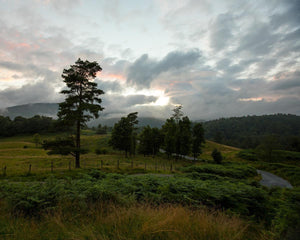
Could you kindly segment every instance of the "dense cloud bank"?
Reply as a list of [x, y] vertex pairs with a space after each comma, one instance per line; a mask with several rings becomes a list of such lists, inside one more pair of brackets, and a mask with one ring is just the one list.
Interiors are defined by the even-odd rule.
[[[184, 113], [195, 119], [211, 119], [221, 117], [278, 113], [300, 114], [300, 22], [299, 13], [300, 9], [298, 1], [270, 1], [250, 2], [243, 4], [238, 1], [221, 2], [217, 1], [188, 1], [175, 4], [151, 2], [147, 9], [138, 6], [131, 12], [118, 1], [114, 9], [111, 3], [107, 3], [98, 11], [105, 12], [102, 19], [105, 26], [99, 25], [100, 20], [93, 16], [87, 18], [78, 13], [81, 7], [87, 7], [83, 1], [70, 2], [65, 0], [58, 8], [58, 1], [37, 1], [37, 8], [29, 8], [31, 0], [27, 0], [21, 5], [8, 3], [6, 11], [0, 9], [0, 108], [27, 103], [42, 102], [59, 102], [64, 100], [59, 93], [64, 86], [61, 77], [62, 70], [75, 62], [78, 57], [99, 62], [103, 69], [95, 81], [106, 93], [103, 97], [103, 105], [108, 113], [124, 113], [139, 111], [141, 116], [165, 117], [170, 115], [175, 104], [182, 104]], [[111, 34], [113, 42], [113, 35], [126, 29], [128, 23], [137, 26], [134, 31], [127, 28], [128, 34], [122, 36], [125, 40], [131, 33], [132, 41], [126, 40], [128, 45], [116, 44], [107, 42], [104, 38]], [[152, 19], [153, 23], [143, 29], [138, 28], [143, 21], [148, 22]], [[153, 46], [138, 40], [143, 37], [153, 41]], [[100, 30], [110, 26], [104, 37]], [[74, 28], [74, 23], [78, 23], [78, 29]]]

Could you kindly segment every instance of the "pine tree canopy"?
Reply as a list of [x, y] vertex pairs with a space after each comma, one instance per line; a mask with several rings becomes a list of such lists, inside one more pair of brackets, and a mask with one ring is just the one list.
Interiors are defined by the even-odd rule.
[[63, 80], [66, 84], [68, 89], [60, 92], [67, 95], [65, 101], [59, 104], [59, 111], [58, 115], [60, 119], [71, 125], [75, 124], [79, 120], [81, 126], [84, 126], [87, 121], [94, 117], [98, 119], [100, 110], [101, 112], [104, 108], [100, 104], [102, 101], [99, 96], [105, 92], [97, 88], [97, 83], [93, 82], [93, 80], [96, 76], [96, 74], [102, 70], [102, 69], [97, 62], [84, 61], [79, 58], [69, 69], [64, 69], [62, 76]]

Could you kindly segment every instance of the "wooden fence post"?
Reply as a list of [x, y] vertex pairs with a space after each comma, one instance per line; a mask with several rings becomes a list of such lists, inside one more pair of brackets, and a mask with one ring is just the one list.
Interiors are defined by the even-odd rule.
[[147, 163], [145, 161], [145, 172], [147, 169]]
[[103, 160], [101, 160], [101, 171], [103, 168]]

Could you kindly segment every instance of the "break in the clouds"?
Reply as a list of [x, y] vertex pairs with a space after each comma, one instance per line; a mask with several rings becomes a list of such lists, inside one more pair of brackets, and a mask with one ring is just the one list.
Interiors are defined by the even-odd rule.
[[59, 93], [64, 87], [61, 77], [62, 71], [80, 58], [99, 62], [103, 70], [95, 80], [100, 88], [104, 90], [103, 103], [106, 113], [116, 115], [136, 111], [142, 116], [168, 117], [176, 104], [182, 104], [185, 113], [194, 119], [203, 119], [258, 114], [285, 113], [300, 114], [300, 3], [296, 0], [281, 1], [277, 0], [247, 1], [232, 0], [226, 1], [216, 0], [156, 1], [120, 0], [108, 1], [78, 0], [74, 1], [40, 0], [0, 0], [0, 108], [21, 104], [39, 102], [58, 102], [64, 99]]

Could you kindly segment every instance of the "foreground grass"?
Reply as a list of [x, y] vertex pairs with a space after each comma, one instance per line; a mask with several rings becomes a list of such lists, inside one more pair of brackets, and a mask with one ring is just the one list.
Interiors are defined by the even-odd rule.
[[235, 216], [229, 216], [219, 211], [212, 212], [206, 209], [196, 210], [192, 210], [186, 207], [179, 206], [163, 205], [156, 207], [146, 204], [133, 205], [128, 207], [122, 207], [111, 204], [103, 206], [97, 205], [85, 212], [80, 212], [64, 211], [69, 207], [64, 206], [50, 214], [44, 214], [38, 219], [33, 218], [29, 219], [20, 216], [16, 218], [8, 214], [2, 213], [0, 217], [0, 238], [13, 240], [62, 239], [75, 239], [79, 240], [94, 239], [139, 239], [143, 240], [152, 239], [167, 239], [178, 240], [187, 239], [191, 240], [195, 239], [200, 240], [214, 239], [218, 240], [245, 239], [272, 239], [271, 235], [266, 233], [256, 226], [255, 228], [248, 222]]
[[[23, 136], [0, 139], [0, 169], [6, 167], [6, 172], [0, 172], [0, 239], [297, 239], [299, 222], [299, 210], [300, 194], [299, 187], [292, 190], [270, 189], [259, 186], [255, 169], [247, 164], [258, 168], [262, 162], [253, 162], [238, 157], [239, 149], [226, 146], [207, 141], [200, 157], [203, 161], [194, 162], [181, 159], [168, 159], [162, 155], [152, 158], [139, 155], [128, 159], [120, 152], [111, 149], [108, 145], [108, 136], [88, 134], [82, 136], [83, 147], [89, 149], [90, 153], [81, 156], [81, 169], [74, 169], [73, 157], [62, 156], [49, 156], [45, 150], [35, 146], [32, 136]], [[278, 171], [289, 177], [293, 175], [296, 182], [300, 179], [293, 168], [278, 163], [274, 165], [268, 164], [271, 172]], [[212, 164], [211, 151], [215, 148], [219, 149], [225, 158], [222, 165]], [[104, 148], [109, 152], [105, 155], [95, 155], [95, 149]], [[44, 135], [42, 139], [56, 138], [56, 135]]]

